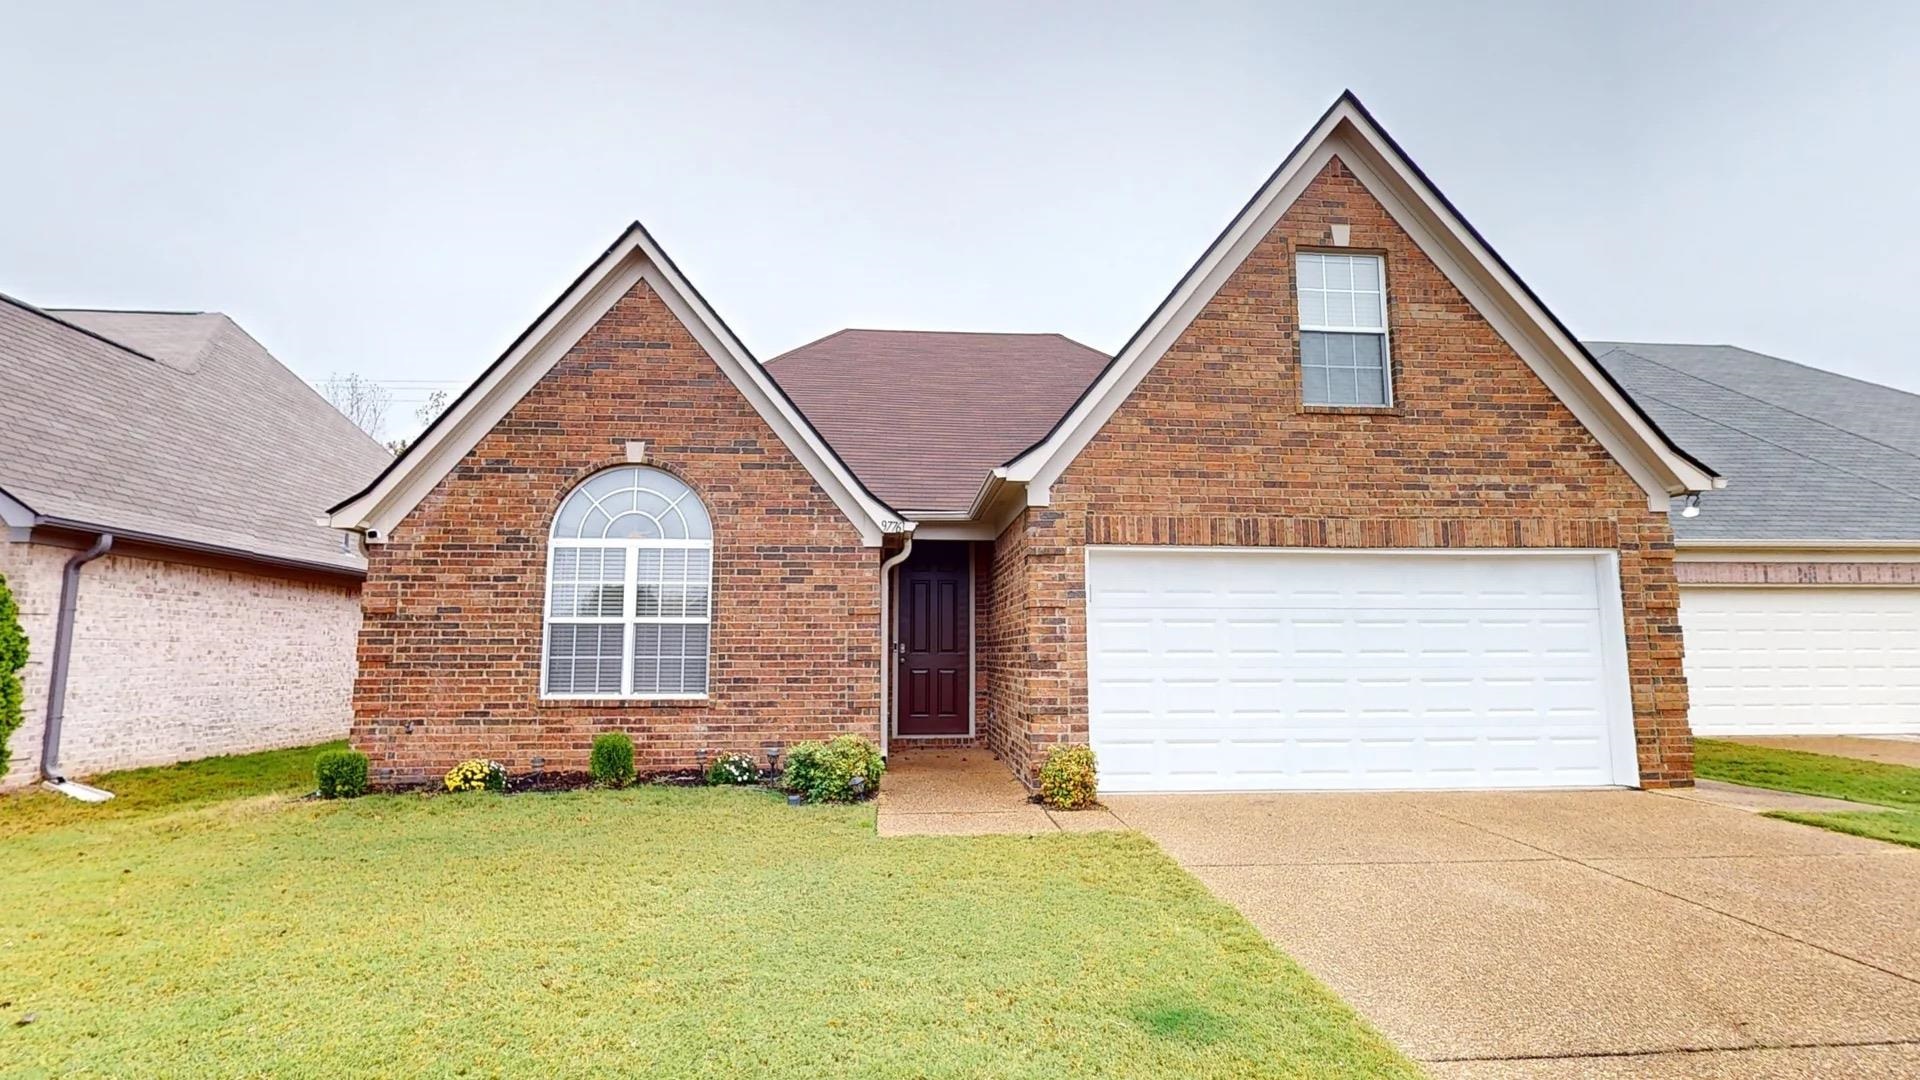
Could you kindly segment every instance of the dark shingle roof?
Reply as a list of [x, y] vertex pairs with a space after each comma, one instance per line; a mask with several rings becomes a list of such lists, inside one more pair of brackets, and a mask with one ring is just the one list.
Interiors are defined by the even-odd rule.
[[46, 311], [0, 296], [0, 488], [43, 517], [251, 555], [347, 569], [363, 569], [362, 559], [342, 550], [340, 534], [314, 522], [330, 504], [365, 484], [391, 456], [222, 314], [64, 310]]
[[1058, 334], [963, 333], [848, 329], [769, 360], [768, 369], [847, 464], [876, 495], [901, 511], [966, 511], [988, 473], [1044, 435], [1107, 363], [1108, 356]]
[[1704, 493], [1697, 518], [1672, 518], [1680, 540], [1745, 539], [1776, 540], [1920, 540], [1920, 396], [1731, 346], [1587, 342], [1592, 353], [1676, 442], [1728, 478], [1726, 490]]

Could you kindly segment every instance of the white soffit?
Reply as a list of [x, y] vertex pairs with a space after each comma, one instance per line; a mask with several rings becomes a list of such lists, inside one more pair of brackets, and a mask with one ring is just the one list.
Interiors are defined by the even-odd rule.
[[1206, 306], [1331, 159], [1338, 157], [1525, 362], [1648, 494], [1649, 509], [1666, 512], [1671, 496], [1725, 485], [1719, 478], [1681, 453], [1642, 415], [1388, 139], [1351, 95], [1343, 94], [1048, 437], [1007, 465], [1007, 479], [1026, 484], [1030, 505], [1047, 505], [1050, 487]]
[[866, 490], [647, 234], [637, 221], [383, 474], [364, 491], [330, 510], [324, 522], [332, 527], [365, 532], [376, 542], [385, 540], [394, 528], [637, 282], [646, 282], [798, 459], [859, 532], [866, 546], [880, 546], [884, 534], [908, 528], [897, 513]]

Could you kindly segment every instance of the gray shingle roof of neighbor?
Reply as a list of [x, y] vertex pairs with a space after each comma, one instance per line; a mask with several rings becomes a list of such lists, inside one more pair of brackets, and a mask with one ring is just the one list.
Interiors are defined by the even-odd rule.
[[213, 313], [44, 310], [0, 295], [0, 489], [45, 519], [269, 559], [361, 571], [365, 562], [342, 548], [341, 534], [314, 523], [329, 505], [365, 485], [391, 456], [224, 314]]
[[1679, 540], [1920, 540], [1920, 396], [1732, 346], [1586, 342], [1590, 351], [1676, 442], [1727, 478], [1726, 489], [1701, 494], [1699, 516], [1682, 518], [1676, 500], [1673, 522]]

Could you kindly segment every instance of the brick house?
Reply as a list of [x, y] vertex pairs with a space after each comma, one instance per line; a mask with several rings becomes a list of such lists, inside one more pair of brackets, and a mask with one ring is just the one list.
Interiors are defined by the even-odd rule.
[[1050, 746], [1092, 743], [1107, 791], [1684, 784], [1692, 777], [1669, 502], [1717, 486], [1717, 476], [1668, 440], [1348, 94], [1334, 104], [1114, 357], [1054, 336], [845, 331], [760, 364], [636, 223], [377, 481], [330, 513], [369, 553], [353, 736], [385, 783], [421, 781], [466, 756], [491, 756], [514, 768], [581, 769], [595, 732], [630, 731], [648, 768], [687, 766], [703, 751], [760, 748], [851, 731], [884, 745], [984, 745], [1030, 780]]
[[[0, 296], [0, 569], [19, 605], [29, 640], [24, 725], [11, 737], [12, 764], [0, 787], [19, 787], [45, 774], [82, 777], [109, 770], [313, 743], [347, 733], [364, 559], [316, 520], [317, 509], [361, 486], [392, 458], [224, 314], [43, 309]], [[72, 619], [61, 633], [62, 594], [72, 597]]]

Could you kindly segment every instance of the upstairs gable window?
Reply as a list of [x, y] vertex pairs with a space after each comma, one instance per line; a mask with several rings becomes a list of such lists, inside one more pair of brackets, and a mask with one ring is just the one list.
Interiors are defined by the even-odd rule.
[[1297, 255], [1297, 272], [1303, 400], [1308, 405], [1357, 406], [1384, 406], [1391, 403], [1390, 369], [1384, 287], [1384, 259], [1376, 255], [1303, 252]]

